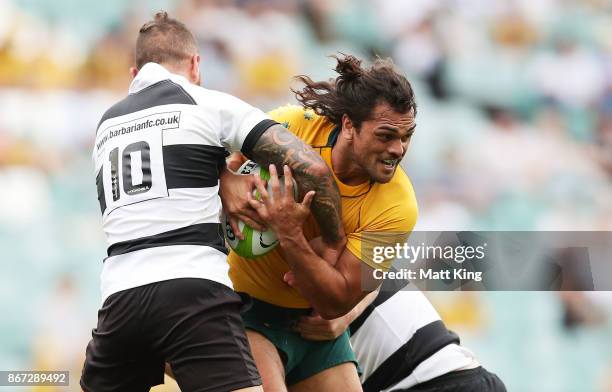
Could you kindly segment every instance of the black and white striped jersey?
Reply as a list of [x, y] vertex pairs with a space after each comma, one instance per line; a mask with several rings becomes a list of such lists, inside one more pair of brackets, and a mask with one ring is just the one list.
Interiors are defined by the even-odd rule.
[[377, 392], [403, 388], [409, 388], [415, 385], [453, 371], [477, 367], [478, 365], [471, 351], [459, 345], [459, 339], [457, 335], [447, 330], [440, 317], [427, 298], [413, 285], [400, 281], [385, 281], [378, 296], [350, 326], [351, 336], [350, 340], [363, 373], [360, 377], [365, 392]]
[[128, 96], [106, 111], [99, 123], [93, 153], [96, 180], [104, 230], [109, 244], [101, 278], [102, 301], [115, 292], [159, 281], [178, 278], [206, 278], [232, 287], [228, 275], [227, 252], [219, 217], [221, 206], [218, 191], [220, 168], [228, 151], [248, 152], [267, 128], [274, 124], [263, 112], [230, 95], [193, 85], [182, 76], [171, 73], [157, 63], [147, 63], [139, 72], [130, 85]]

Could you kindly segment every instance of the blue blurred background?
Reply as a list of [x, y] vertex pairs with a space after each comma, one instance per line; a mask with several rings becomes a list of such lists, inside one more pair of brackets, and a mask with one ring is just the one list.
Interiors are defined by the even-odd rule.
[[[162, 7], [189, 26], [201, 44], [203, 86], [231, 93], [265, 110], [295, 101], [289, 89], [295, 74], [308, 74], [314, 79], [334, 77], [332, 54], [343, 51], [370, 61], [375, 56], [391, 56], [413, 84], [418, 101], [417, 131], [403, 165], [413, 180], [421, 210], [417, 230], [612, 230], [612, 2], [605, 0], [336, 0], [233, 0], [153, 1], [1, 0], [0, 7], [0, 243], [2, 267], [0, 278], [0, 369], [71, 369], [71, 390], [76, 390], [85, 347], [99, 307], [98, 277], [105, 251], [90, 155], [97, 122], [106, 108], [126, 94], [133, 48], [138, 28]], [[612, 299], [609, 293], [500, 292], [480, 293], [437, 293], [428, 294], [450, 327], [461, 334], [463, 344], [474, 351], [484, 366], [500, 375], [511, 391], [612, 391]], [[155, 390], [172, 391], [177, 387], [168, 385]]]

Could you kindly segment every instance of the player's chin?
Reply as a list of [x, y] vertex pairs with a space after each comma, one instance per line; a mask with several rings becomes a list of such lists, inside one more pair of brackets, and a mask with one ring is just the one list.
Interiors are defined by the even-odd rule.
[[380, 178], [377, 180], [374, 181], [382, 184], [390, 182], [392, 178], [392, 176], [385, 176], [384, 178]]
[[392, 179], [395, 172], [395, 169], [390, 173], [387, 171], [384, 172], [378, 171], [371, 176], [373, 182], [384, 184], [384, 183], [388, 183]]

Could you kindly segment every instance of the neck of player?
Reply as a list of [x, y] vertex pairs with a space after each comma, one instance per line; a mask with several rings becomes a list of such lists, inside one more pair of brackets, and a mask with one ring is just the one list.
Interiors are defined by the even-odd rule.
[[353, 186], [359, 185], [370, 181], [370, 175], [359, 165], [358, 165], [353, 156], [351, 145], [341, 138], [340, 137], [332, 149], [332, 154], [331, 159], [332, 165], [332, 169], [335, 175], [343, 184]]

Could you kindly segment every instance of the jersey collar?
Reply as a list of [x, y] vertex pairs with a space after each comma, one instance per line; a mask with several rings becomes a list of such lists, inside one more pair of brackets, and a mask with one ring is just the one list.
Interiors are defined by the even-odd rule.
[[335, 126], [331, 133], [329, 135], [328, 140], [326, 146], [329, 147], [334, 147], [337, 141], [339, 133], [340, 133], [340, 126]]
[[181, 81], [185, 82], [186, 80], [183, 76], [171, 73], [160, 64], [149, 62], [144, 65], [130, 84], [128, 92], [130, 94], [136, 93], [147, 87], [164, 80], [170, 79], [177, 82]]

